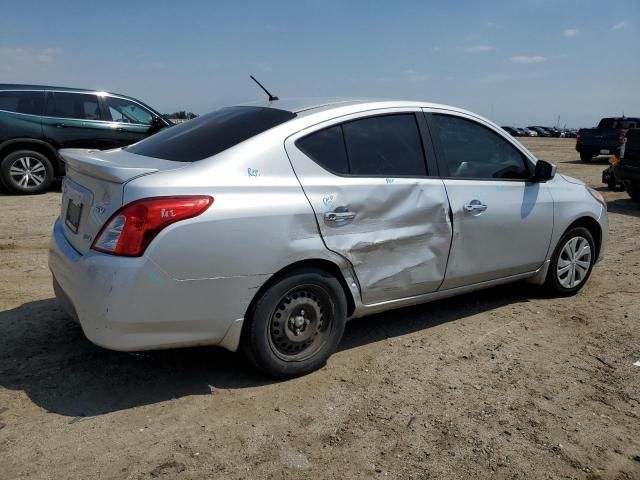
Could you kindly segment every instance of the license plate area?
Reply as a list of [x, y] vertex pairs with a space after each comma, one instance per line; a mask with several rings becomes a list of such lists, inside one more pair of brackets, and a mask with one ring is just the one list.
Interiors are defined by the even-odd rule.
[[65, 223], [68, 228], [75, 234], [77, 234], [79, 227], [83, 206], [82, 202], [76, 202], [71, 198], [69, 197], [66, 210]]
[[601, 149], [600, 152], [600, 154], [609, 154], [610, 152], [610, 150], [608, 149]]

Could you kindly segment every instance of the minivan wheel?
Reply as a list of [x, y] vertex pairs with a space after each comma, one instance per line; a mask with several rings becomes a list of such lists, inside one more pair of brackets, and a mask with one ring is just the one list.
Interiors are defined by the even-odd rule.
[[344, 291], [336, 278], [324, 270], [307, 268], [290, 273], [266, 290], [256, 302], [248, 317], [243, 331], [242, 348], [248, 358], [258, 369], [271, 376], [281, 378], [300, 376], [321, 368], [337, 347], [341, 339], [345, 328], [347, 307]]
[[589, 230], [583, 227], [575, 227], [565, 233], [559, 242], [552, 257], [545, 284], [548, 290], [557, 295], [564, 296], [574, 295], [584, 286], [589, 277], [596, 258], [596, 252], [594, 240]]
[[590, 162], [593, 157], [593, 154], [589, 152], [580, 152], [580, 157], [581, 161], [586, 162]]
[[52, 181], [54, 176], [54, 169], [49, 159], [41, 153], [29, 150], [20, 150], [11, 153], [5, 157], [0, 165], [0, 176], [5, 187], [10, 191], [14, 193], [25, 194], [35, 194], [45, 192], [48, 188]]

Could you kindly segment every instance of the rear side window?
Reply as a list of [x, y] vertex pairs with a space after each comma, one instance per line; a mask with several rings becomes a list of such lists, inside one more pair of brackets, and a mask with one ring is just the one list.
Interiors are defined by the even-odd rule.
[[90, 94], [71, 93], [59, 92], [53, 92], [49, 94], [46, 110], [46, 116], [75, 119], [96, 120], [102, 120], [97, 96]]
[[354, 175], [417, 176], [426, 176], [426, 168], [422, 145], [417, 123], [414, 114], [401, 114], [395, 115], [372, 117], [345, 123], [343, 128], [351, 172]]
[[485, 127], [475, 122], [461, 118], [447, 115], [436, 114], [432, 115], [435, 130], [435, 134], [439, 142], [450, 177], [457, 178], [482, 179], [527, 179], [529, 175], [526, 161], [522, 153], [502, 137]]
[[300, 139], [296, 143], [297, 147], [327, 170], [339, 174], [350, 174], [349, 167], [342, 129], [341, 125], [331, 127], [321, 130]]
[[2, 91], [0, 94], [0, 110], [3, 110], [12, 112], [36, 115], [42, 115], [44, 103], [44, 91]]
[[369, 117], [348, 122], [316, 132], [298, 140], [296, 144], [302, 151], [322, 166], [333, 173], [360, 176], [426, 176], [427, 172], [421, 138], [414, 114], [395, 114]]
[[295, 117], [295, 113], [278, 109], [261, 107], [248, 107], [237, 106], [220, 109], [164, 130], [140, 142], [125, 148], [130, 152], [141, 155], [173, 161], [192, 162], [208, 158]]

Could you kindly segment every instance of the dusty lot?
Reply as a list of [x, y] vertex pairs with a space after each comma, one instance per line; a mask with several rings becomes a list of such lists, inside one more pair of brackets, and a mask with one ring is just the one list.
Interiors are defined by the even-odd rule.
[[[606, 260], [596, 267], [587, 287], [575, 298], [547, 299], [529, 285], [518, 284], [350, 322], [340, 349], [321, 371], [293, 381], [271, 383], [250, 371], [239, 356], [214, 349], [195, 349], [138, 355], [109, 352], [87, 342], [78, 326], [67, 319], [54, 301], [45, 259], [49, 232], [59, 207], [60, 192], [34, 197], [0, 196], [0, 479], [31, 478], [179, 478], [416, 478], [621, 479], [640, 478], [640, 368], [631, 365], [640, 358], [640, 206], [632, 204], [624, 193], [604, 192], [610, 207], [610, 239]], [[559, 170], [599, 187], [604, 163], [582, 164], [573, 149], [574, 139], [531, 139], [524, 142], [541, 158], [558, 163]]]

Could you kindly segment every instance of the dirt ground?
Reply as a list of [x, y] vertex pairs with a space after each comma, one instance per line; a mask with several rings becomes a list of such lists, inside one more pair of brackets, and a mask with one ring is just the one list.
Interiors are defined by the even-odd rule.
[[60, 191], [32, 197], [0, 196], [0, 479], [65, 479], [338, 478], [457, 479], [512, 478], [640, 479], [640, 368], [631, 365], [640, 358], [640, 206], [631, 202], [625, 193], [608, 192], [599, 181], [605, 162], [586, 164], [579, 161], [572, 139], [528, 139], [523, 142], [540, 158], [557, 163], [559, 171], [579, 178], [602, 190], [609, 203], [610, 235], [606, 259], [596, 267], [587, 286], [574, 298], [549, 299], [527, 284], [517, 284], [356, 320], [348, 325], [341, 348], [321, 371], [287, 382], [270, 382], [250, 370], [240, 356], [212, 348], [133, 354], [110, 352], [88, 343], [79, 327], [67, 319], [53, 298], [47, 263], [48, 235], [59, 208]]

